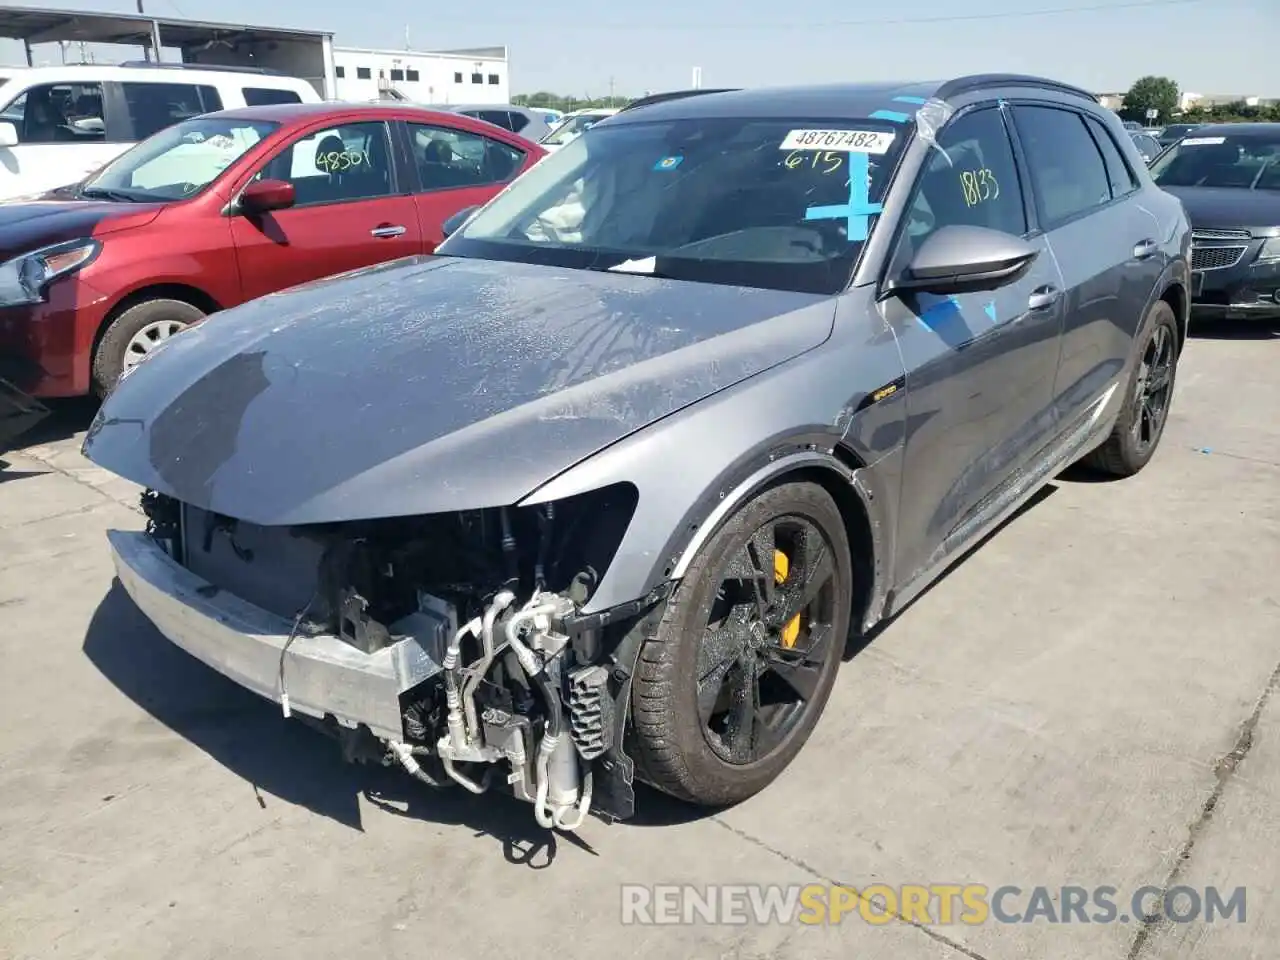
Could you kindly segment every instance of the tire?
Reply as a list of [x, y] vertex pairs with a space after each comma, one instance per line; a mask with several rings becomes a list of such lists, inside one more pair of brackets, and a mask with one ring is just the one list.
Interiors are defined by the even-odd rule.
[[135, 339], [146, 330], [162, 331], [168, 325], [175, 332], [201, 320], [207, 314], [188, 302], [172, 299], [150, 299], [137, 304], [123, 311], [110, 322], [99, 341], [92, 361], [92, 388], [97, 397], [104, 398], [111, 393], [125, 368], [131, 349], [137, 349]]
[[[1123, 405], [1111, 434], [1102, 444], [1082, 459], [1082, 464], [1116, 477], [1130, 477], [1143, 469], [1155, 453], [1166, 425], [1175, 389], [1179, 343], [1178, 325], [1172, 308], [1165, 301], [1157, 301], [1148, 312], [1137, 340], [1137, 357], [1123, 396]], [[1153, 392], [1150, 366], [1153, 359], [1158, 360], [1157, 369], [1167, 370], [1167, 382], [1153, 393], [1159, 394], [1154, 409], [1147, 403]]]
[[[848, 638], [852, 595], [852, 564], [843, 519], [834, 501], [820, 486], [806, 482], [786, 482], [764, 490], [738, 510], [711, 537], [671, 596], [655, 636], [641, 647], [631, 691], [632, 724], [638, 773], [643, 781], [679, 799], [704, 806], [724, 806], [739, 802], [762, 790], [781, 774], [803, 747], [818, 720], [830, 694]], [[784, 577], [774, 597], [783, 601], [799, 584], [817, 554], [796, 543], [820, 543], [830, 568], [814, 563], [826, 585], [806, 611], [799, 634], [791, 633], [788, 651], [786, 631], [762, 626], [744, 631], [764, 645], [754, 650], [713, 656], [708, 620], [725, 606], [720, 590], [727, 566], [748, 560], [747, 544], [769, 551], [760, 531], [773, 527], [778, 543], [798, 562], [794, 578], [784, 568], [768, 571]], [[731, 722], [732, 708], [708, 721], [699, 706], [699, 680], [711, 662], [731, 663], [724, 679], [728, 687], [745, 677], [743, 662], [810, 660], [806, 647], [819, 636], [826, 638], [805, 676], [808, 695], [798, 709], [770, 708], [783, 728], [755, 727], [751, 736], [774, 740], [767, 752], [735, 754], [731, 744], [742, 727]], [[762, 703], [766, 695], [794, 693], [776, 666], [766, 671], [756, 690]], [[718, 687], [714, 677], [703, 688], [706, 702], [738, 702]], [[806, 530], [815, 540], [796, 541], [798, 530]], [[723, 733], [711, 730], [720, 723]]]

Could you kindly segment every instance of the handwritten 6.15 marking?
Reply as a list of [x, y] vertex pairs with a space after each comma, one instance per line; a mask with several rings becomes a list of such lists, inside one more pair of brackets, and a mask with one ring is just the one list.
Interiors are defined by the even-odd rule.
[[792, 170], [800, 168], [817, 170], [824, 175], [829, 175], [835, 173], [844, 165], [845, 155], [834, 151], [818, 151], [792, 150], [783, 161], [785, 167]]

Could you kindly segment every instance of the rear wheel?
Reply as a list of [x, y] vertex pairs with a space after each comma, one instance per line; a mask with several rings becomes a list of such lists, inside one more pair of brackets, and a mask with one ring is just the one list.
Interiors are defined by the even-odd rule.
[[99, 342], [93, 360], [92, 375], [94, 392], [100, 397], [106, 397], [114, 388], [121, 375], [141, 361], [157, 346], [182, 330], [204, 318], [205, 313], [191, 304], [180, 300], [163, 298], [143, 301], [123, 311], [111, 321]]
[[745, 800], [772, 782], [799, 752], [815, 726], [829, 696], [847, 640], [852, 592], [851, 560], [842, 517], [831, 497], [817, 484], [790, 481], [763, 491], [732, 516], [711, 538], [673, 594], [655, 637], [642, 647], [632, 688], [632, 713], [641, 777], [668, 794], [693, 803], [718, 806]]
[[1178, 355], [1178, 335], [1177, 322], [1172, 308], [1165, 301], [1158, 301], [1149, 311], [1138, 341], [1140, 354], [1126, 389], [1122, 407], [1112, 433], [1103, 444], [1086, 456], [1082, 462], [1091, 467], [1119, 477], [1133, 476], [1148, 463], [1160, 442], [1170, 409], [1176, 378]]

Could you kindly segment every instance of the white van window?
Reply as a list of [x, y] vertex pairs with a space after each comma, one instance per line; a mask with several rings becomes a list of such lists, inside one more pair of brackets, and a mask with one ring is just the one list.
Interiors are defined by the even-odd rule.
[[173, 83], [147, 83], [125, 82], [122, 85], [134, 140], [142, 140], [163, 129], [198, 115], [222, 109], [222, 102], [217, 90], [213, 86]]
[[302, 102], [301, 96], [296, 91], [283, 89], [255, 88], [246, 87], [241, 89], [246, 106], [252, 107], [279, 104], [298, 103]]
[[101, 83], [59, 83], [29, 88], [0, 113], [0, 118], [14, 124], [17, 129], [19, 143], [83, 143], [102, 142], [106, 139]]

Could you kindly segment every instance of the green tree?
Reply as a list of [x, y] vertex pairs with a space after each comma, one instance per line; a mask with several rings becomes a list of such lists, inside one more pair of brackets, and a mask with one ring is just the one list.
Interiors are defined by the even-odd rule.
[[1158, 111], [1158, 123], [1168, 123], [1179, 110], [1179, 88], [1173, 80], [1166, 77], [1146, 76], [1137, 80], [1125, 95], [1121, 116], [1125, 119], [1143, 123], [1147, 122], [1147, 111], [1152, 108]]

